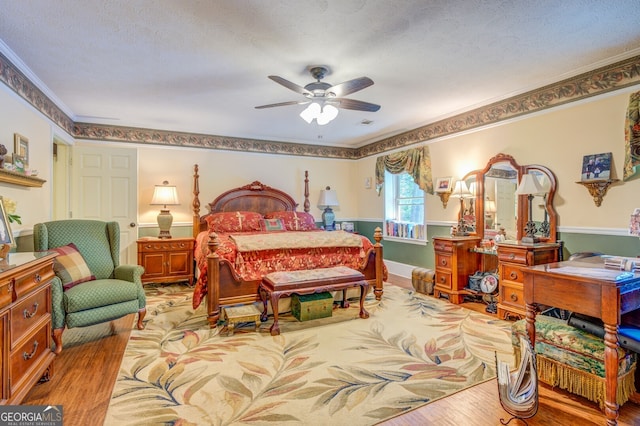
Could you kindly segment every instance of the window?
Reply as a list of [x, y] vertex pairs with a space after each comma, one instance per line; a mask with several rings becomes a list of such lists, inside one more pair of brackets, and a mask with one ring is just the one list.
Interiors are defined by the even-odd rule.
[[398, 174], [392, 174], [385, 171], [385, 236], [396, 237], [406, 239], [420, 240], [422, 241], [426, 240], [426, 228], [424, 224], [425, 211], [424, 202], [424, 193], [413, 180], [412, 176], [405, 172]]

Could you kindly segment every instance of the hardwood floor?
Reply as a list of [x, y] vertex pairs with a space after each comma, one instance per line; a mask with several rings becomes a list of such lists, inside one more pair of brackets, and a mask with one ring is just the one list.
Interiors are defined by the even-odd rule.
[[[73, 329], [65, 331], [65, 340], [74, 341], [82, 339], [87, 343], [79, 344], [70, 343], [55, 360], [55, 372], [51, 381], [36, 386], [22, 403], [32, 405], [63, 405], [65, 426], [103, 425], [112, 390], [135, 317], [130, 315], [119, 320], [81, 329]], [[498, 398], [496, 380], [490, 380], [382, 423], [386, 426], [417, 425], [486, 426], [500, 425], [500, 419], [509, 420], [509, 415], [502, 408]], [[584, 426], [605, 424], [604, 416], [595, 404], [566, 392], [541, 385], [538, 414], [527, 422], [529, 426], [548, 425], [577, 425]], [[640, 406], [628, 401], [620, 410], [619, 426], [640, 425]], [[412, 289], [410, 280], [390, 275], [389, 281], [396, 285]], [[464, 307], [484, 312], [485, 305], [481, 303], [463, 303]], [[524, 425], [523, 421], [513, 420], [510, 424], [515, 426]]]

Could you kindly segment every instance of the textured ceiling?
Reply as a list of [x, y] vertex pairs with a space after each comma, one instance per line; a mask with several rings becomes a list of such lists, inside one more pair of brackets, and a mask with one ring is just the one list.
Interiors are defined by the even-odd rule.
[[[74, 121], [268, 140], [350, 147], [358, 147], [509, 96], [530, 90], [640, 53], [640, 8], [637, 0], [596, 1], [556, 0], [463, 1], [459, 0], [409, 1], [393, 0], [255, 0], [251, 1], [95, 0], [0, 0], [0, 50], [14, 54], [44, 84], [43, 88]], [[305, 107], [297, 105], [258, 110], [253, 106], [304, 99], [298, 94], [266, 78], [275, 74], [302, 86], [313, 81], [306, 67], [319, 64], [327, 65], [332, 72], [323, 80], [333, 84], [368, 75], [376, 84], [346, 97], [382, 105], [378, 112], [341, 111], [337, 119], [327, 125], [307, 124], [297, 115]]]

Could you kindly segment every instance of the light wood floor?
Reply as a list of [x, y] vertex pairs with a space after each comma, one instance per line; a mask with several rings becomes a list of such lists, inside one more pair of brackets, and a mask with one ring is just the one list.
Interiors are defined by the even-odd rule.
[[[119, 320], [82, 329], [71, 329], [64, 333], [85, 333], [89, 341], [83, 344], [65, 347], [62, 353], [55, 359], [55, 372], [51, 381], [37, 385], [22, 403], [32, 405], [63, 405], [64, 426], [103, 425], [113, 387], [134, 320], [134, 314]], [[490, 380], [395, 418], [381, 424], [388, 426], [413, 425], [490, 426], [499, 425], [501, 419], [508, 420], [509, 416], [502, 408], [498, 398], [496, 380]], [[538, 414], [527, 422], [530, 426], [547, 425], [577, 425], [584, 426], [605, 424], [604, 416], [593, 403], [565, 392], [541, 384]], [[619, 426], [640, 425], [640, 406], [628, 401], [620, 410]], [[410, 280], [392, 276], [388, 281], [401, 286], [411, 288]], [[484, 305], [479, 303], [464, 303], [464, 307], [484, 312]], [[509, 425], [519, 426], [526, 423], [514, 419]]]

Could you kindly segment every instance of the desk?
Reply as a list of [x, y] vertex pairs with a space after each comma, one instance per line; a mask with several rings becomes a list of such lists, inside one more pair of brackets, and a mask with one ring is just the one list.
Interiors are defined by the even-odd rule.
[[621, 315], [640, 308], [640, 274], [608, 269], [604, 269], [604, 264], [601, 258], [595, 257], [574, 261], [558, 262], [524, 268], [524, 297], [526, 309], [527, 332], [535, 348], [535, 321], [538, 304], [553, 306], [603, 319], [605, 332], [605, 378], [606, 382], [605, 413], [608, 425], [617, 425], [618, 407], [616, 400], [617, 379], [618, 371], [617, 354], [618, 338], [617, 334]]

